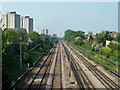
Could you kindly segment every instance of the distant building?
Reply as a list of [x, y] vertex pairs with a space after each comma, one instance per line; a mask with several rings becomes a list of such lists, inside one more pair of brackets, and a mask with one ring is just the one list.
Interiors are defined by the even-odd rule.
[[49, 35], [50, 39], [52, 36], [50, 33]]
[[110, 43], [118, 45], [120, 45], [120, 42], [112, 40], [113, 41], [106, 40], [106, 46], [107, 48]]
[[92, 34], [92, 36], [95, 40], [96, 36], [96, 35]]
[[106, 33], [110, 35], [111, 37], [115, 37], [114, 38], [118, 36], [118, 33], [113, 31], [106, 31]]
[[44, 29], [40, 32], [43, 34], [48, 35], [48, 29]]
[[29, 33], [33, 31], [33, 19], [28, 16], [22, 16], [21, 21], [20, 19], [20, 24], [21, 26], [20, 27], [24, 29], [26, 29], [27, 33]]
[[57, 34], [53, 34], [53, 37], [57, 37]]
[[109, 45], [111, 41], [107, 40], [106, 41], [106, 47], [108, 47], [108, 45]]
[[82, 38], [80, 37], [76, 37], [75, 40], [76, 41], [80, 40]]
[[16, 12], [7, 12], [7, 14], [3, 14], [2, 17], [2, 29], [4, 30], [6, 28], [10, 28], [17, 29], [17, 31], [20, 27], [20, 15], [16, 14]]
[[4, 31], [8, 29], [19, 30], [17, 29], [23, 28], [21, 29], [26, 29], [27, 33], [29, 33], [33, 31], [33, 19], [31, 18], [28, 17], [30, 16], [23, 16], [20, 20], [20, 15], [16, 14], [16, 12], [7, 12], [6, 14], [2, 14], [2, 28]]
[[111, 43], [118, 45], [120, 45], [120, 42], [112, 40]]

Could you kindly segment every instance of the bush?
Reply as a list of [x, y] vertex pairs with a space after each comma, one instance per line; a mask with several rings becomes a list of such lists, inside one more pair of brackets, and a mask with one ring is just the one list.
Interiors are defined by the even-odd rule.
[[29, 53], [25, 52], [23, 58], [24, 58], [23, 62], [26, 63], [24, 64], [31, 63], [31, 55]]

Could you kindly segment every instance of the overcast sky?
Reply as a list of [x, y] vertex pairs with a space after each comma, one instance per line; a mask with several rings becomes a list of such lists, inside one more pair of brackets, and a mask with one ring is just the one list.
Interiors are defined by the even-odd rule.
[[116, 2], [10, 2], [12, 3], [10, 3], [6, 2], [2, 3], [2, 13], [4, 13], [4, 14], [8, 11], [15, 11], [22, 16], [28, 15], [33, 18], [34, 22], [34, 31], [36, 31], [40, 33], [43, 28], [47, 28], [49, 30], [49, 34], [51, 34], [56, 33], [59, 37], [63, 37], [64, 36], [64, 32], [66, 29], [81, 30], [85, 31], [87, 34], [90, 30], [91, 31], [94, 33], [100, 32], [103, 30], [119, 31], [118, 30], [118, 3]]

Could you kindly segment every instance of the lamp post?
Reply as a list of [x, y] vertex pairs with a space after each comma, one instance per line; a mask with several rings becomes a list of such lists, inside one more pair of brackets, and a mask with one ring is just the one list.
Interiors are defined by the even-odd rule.
[[69, 77], [71, 77], [71, 40], [70, 42], [70, 66], [69, 73]]
[[22, 36], [20, 39], [20, 70], [22, 73], [22, 41], [21, 43], [22, 39]]

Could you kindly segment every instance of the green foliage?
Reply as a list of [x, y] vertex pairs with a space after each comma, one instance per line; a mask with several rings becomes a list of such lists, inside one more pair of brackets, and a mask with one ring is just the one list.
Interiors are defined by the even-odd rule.
[[[19, 46], [20, 37], [22, 37], [22, 49], [23, 57], [22, 55], [23, 61], [22, 65], [23, 67], [23, 71], [24, 73], [27, 68], [28, 70], [27, 63], [30, 63], [30, 67], [32, 66], [35, 61], [36, 63], [36, 61], [40, 55], [39, 55], [35, 53], [27, 53], [26, 50], [27, 52], [30, 48], [30, 47], [27, 41], [28, 41], [28, 36], [26, 32], [21, 29], [17, 31], [13, 30], [8, 30], [4, 32], [2, 30], [2, 67], [5, 77], [4, 76], [4, 81], [11, 77], [13, 75], [17, 72], [21, 73], [19, 75], [23, 74], [20, 71], [20, 59], [19, 61], [20, 57], [19, 58], [20, 50], [20, 44]], [[35, 51], [36, 52], [42, 52], [46, 51], [46, 52], [51, 49], [51, 47], [55, 44], [53, 43], [58, 42], [58, 39], [56, 38], [51, 38], [49, 37], [50, 36], [44, 35], [44, 45], [43, 43], [43, 39], [42, 41], [41, 35], [40, 35], [36, 32], [34, 31], [29, 34], [29, 37], [32, 41], [34, 46], [39, 44], [41, 45], [37, 47], [31, 52]], [[8, 81], [9, 85], [12, 83], [10, 82], [14, 80], [13, 77], [9, 83]], [[19, 76], [17, 75], [14, 77], [16, 78]], [[10, 44], [5, 44], [8, 43]]]
[[103, 47], [99, 49], [99, 53], [102, 55], [105, 55], [108, 59], [110, 57], [112, 53], [111, 54], [112, 50], [109, 48]]
[[16, 44], [18, 41], [18, 36], [16, 32], [17, 31], [11, 30], [7, 30], [5, 33], [5, 40], [11, 44]]
[[19, 39], [22, 37], [22, 42], [26, 43], [28, 40], [28, 35], [26, 31], [27, 30], [20, 29], [18, 30], [17, 31], [17, 32]]
[[24, 44], [23, 46], [23, 50], [21, 51], [25, 52], [29, 49], [29, 45], [28, 44]]
[[92, 35], [93, 34], [90, 30], [90, 32], [88, 32], [88, 36]]
[[120, 46], [112, 43], [111, 43], [107, 46], [113, 50], [118, 50], [118, 46]]
[[40, 37], [39, 33], [38, 33], [34, 31], [30, 32], [28, 36], [32, 41], [35, 45], [36, 45], [42, 42], [40, 38]]
[[103, 33], [96, 34], [96, 39], [98, 43], [103, 43], [104, 47], [106, 43], [106, 41], [105, 32], [101, 32]]
[[92, 35], [91, 34], [89, 40], [92, 41], [93, 39]]
[[105, 34], [106, 40], [110, 40], [109, 41], [113, 40], [113, 36], [112, 38], [108, 33], [107, 35], [107, 31]]
[[45, 51], [44, 50], [44, 49], [40, 47], [39, 50], [41, 52]]
[[120, 32], [117, 37], [114, 38], [114, 40], [120, 42]]
[[81, 46], [84, 42], [82, 41], [84, 40], [80, 39], [75, 42], [76, 44]]
[[25, 52], [24, 53], [24, 57], [23, 55], [24, 60], [23, 61], [25, 64], [30, 63], [31, 63], [31, 55], [29, 53]]
[[[68, 41], [68, 42], [73, 41], [71, 42], [75, 43], [75, 39], [76, 37], [80, 37], [82, 39], [86, 38], [85, 37], [85, 32], [81, 31], [74, 31], [70, 29], [69, 29], [65, 31], [65, 34], [64, 39]], [[80, 40], [80, 42], [81, 42], [81, 41]]]

